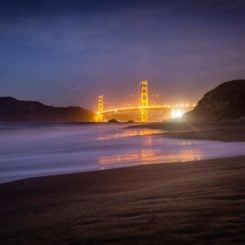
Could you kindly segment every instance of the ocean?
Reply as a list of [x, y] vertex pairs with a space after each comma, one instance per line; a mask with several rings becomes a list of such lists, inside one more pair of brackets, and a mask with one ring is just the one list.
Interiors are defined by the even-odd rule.
[[128, 125], [122, 124], [37, 124], [0, 124], [0, 183], [8, 182], [26, 178], [80, 172], [84, 172], [147, 164], [168, 163], [183, 162], [207, 159], [230, 157], [244, 155], [245, 151], [245, 143], [241, 142], [226, 142], [199, 140], [179, 139], [167, 138], [162, 131], [149, 129], [135, 128], [127, 128]]

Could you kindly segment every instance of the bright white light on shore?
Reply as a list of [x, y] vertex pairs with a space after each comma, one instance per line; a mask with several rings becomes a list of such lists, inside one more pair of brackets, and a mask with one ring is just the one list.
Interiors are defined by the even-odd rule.
[[174, 109], [173, 111], [172, 109], [171, 117], [174, 118], [181, 118], [183, 115], [184, 113], [185, 112], [179, 109]]

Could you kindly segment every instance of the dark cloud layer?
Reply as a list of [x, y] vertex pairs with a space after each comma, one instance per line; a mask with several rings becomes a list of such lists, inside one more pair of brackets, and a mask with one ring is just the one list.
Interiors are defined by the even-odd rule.
[[245, 76], [245, 18], [244, 14], [245, 6], [244, 1], [212, 0], [196, 1], [192, 0], [182, 1], [178, 0], [166, 1], [119, 1], [113, 0], [102, 1], [89, 0], [85, 1], [71, 0], [1, 0], [0, 5], [0, 96], [9, 95], [27, 99], [39, 99], [49, 104], [65, 105], [70, 104], [81, 104], [92, 108], [97, 94], [104, 93], [107, 97], [108, 104], [126, 103], [129, 99], [137, 103], [136, 97], [138, 81], [144, 78], [148, 78], [153, 86], [161, 95], [158, 100], [167, 102], [198, 99], [204, 91], [211, 88], [220, 82]]
[[71, 12], [90, 11], [106, 12], [107, 11], [116, 11], [120, 9], [127, 9], [129, 10], [134, 8], [150, 10], [151, 9], [169, 8], [174, 9], [178, 11], [189, 10], [202, 12], [203, 11], [213, 11], [222, 12], [227, 10], [228, 12], [239, 11], [242, 15], [245, 5], [244, 0], [202, 0], [204, 1], [188, 0], [183, 1], [181, 0], [170, 0], [166, 1], [162, 0], [41, 0], [1, 0], [0, 5], [0, 10], [1, 16], [12, 17], [20, 15], [34, 15], [38, 13], [46, 14], [63, 13], [71, 11]]

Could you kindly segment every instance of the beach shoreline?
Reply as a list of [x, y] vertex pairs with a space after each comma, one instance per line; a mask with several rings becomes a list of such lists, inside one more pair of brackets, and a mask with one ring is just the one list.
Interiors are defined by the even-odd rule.
[[228, 142], [245, 142], [245, 122], [244, 120], [217, 122], [203, 122], [197, 123], [189, 122], [183, 119], [180, 119], [169, 122], [153, 123], [149, 123], [130, 126], [129, 128], [145, 128], [158, 130], [162, 130], [164, 135], [171, 138], [190, 139], [210, 140]]
[[[0, 240], [7, 244], [164, 244], [245, 244], [245, 238], [245, 156], [185, 162], [142, 165], [104, 170], [42, 177], [37, 177], [0, 184]], [[151, 127], [170, 131], [165, 135], [176, 137], [205, 139], [195, 132], [203, 130], [208, 139], [230, 142], [235, 141], [244, 141], [244, 125], [219, 125], [218, 134], [214, 130], [218, 125], [195, 125], [195, 131], [184, 124], [168, 125], [158, 124]], [[148, 125], [139, 125], [137, 127], [150, 127]]]
[[216, 159], [193, 162], [145, 165], [101, 171], [32, 178], [6, 183], [0, 185], [0, 215], [1, 219], [0, 232], [1, 241], [5, 241], [5, 244], [106, 244], [110, 243], [121, 244], [152, 244], [152, 240], [157, 244], [210, 243], [229, 244], [227, 243], [242, 244], [245, 240], [245, 219], [244, 212], [245, 200], [244, 196], [245, 190], [245, 156], [232, 158]]

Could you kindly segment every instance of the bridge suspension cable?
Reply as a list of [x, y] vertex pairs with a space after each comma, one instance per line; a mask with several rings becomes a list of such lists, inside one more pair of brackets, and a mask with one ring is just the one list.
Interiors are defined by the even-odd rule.
[[148, 86], [149, 94], [151, 94], [151, 104], [157, 105], [161, 105], [161, 102], [158, 97], [159, 95], [156, 90], [153, 86], [153, 85], [149, 83]]

